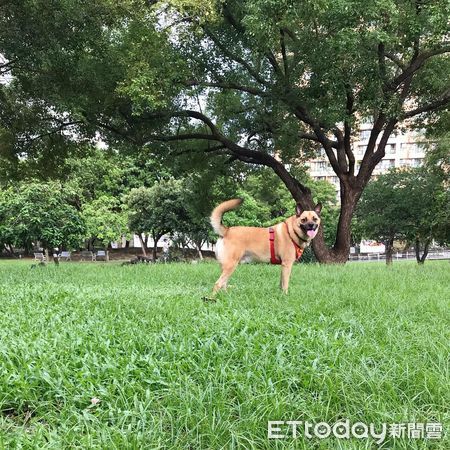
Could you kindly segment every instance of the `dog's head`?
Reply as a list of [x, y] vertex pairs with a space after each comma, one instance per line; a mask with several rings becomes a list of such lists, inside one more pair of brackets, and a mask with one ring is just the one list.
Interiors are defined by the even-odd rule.
[[313, 210], [303, 210], [299, 204], [297, 204], [296, 209], [295, 223], [300, 231], [300, 236], [307, 240], [313, 239], [316, 236], [321, 220], [319, 215], [321, 211], [322, 207], [321, 203], [318, 203]]

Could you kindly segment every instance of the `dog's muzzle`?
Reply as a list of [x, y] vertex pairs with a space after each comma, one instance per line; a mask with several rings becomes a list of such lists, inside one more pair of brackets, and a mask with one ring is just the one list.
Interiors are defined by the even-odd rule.
[[302, 224], [301, 227], [304, 232], [307, 236], [312, 238], [315, 237], [315, 236], [318, 226], [316, 223], [305, 223], [307, 224]]

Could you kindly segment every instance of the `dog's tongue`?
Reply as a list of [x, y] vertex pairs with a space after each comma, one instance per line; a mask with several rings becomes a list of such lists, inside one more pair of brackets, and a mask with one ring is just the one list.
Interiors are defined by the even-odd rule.
[[313, 237], [314, 237], [316, 233], [315, 230], [308, 230], [307, 233], [308, 236], [312, 238]]

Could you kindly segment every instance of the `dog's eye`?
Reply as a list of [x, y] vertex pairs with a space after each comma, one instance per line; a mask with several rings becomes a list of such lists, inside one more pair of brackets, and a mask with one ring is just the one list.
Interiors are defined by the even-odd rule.
[[306, 222], [306, 218], [302, 218], [304, 219], [301, 219], [301, 223], [305, 223]]
[[315, 222], [317, 222], [318, 218], [316, 217], [314, 217], [313, 220]]

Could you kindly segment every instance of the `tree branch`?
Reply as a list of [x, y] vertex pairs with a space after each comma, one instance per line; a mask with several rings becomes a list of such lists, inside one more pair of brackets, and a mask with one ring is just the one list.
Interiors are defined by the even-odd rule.
[[448, 46], [440, 47], [435, 49], [431, 49], [420, 54], [415, 54], [412, 59], [408, 67], [400, 74], [391, 81], [386, 87], [388, 90], [395, 91], [398, 87], [402, 83], [409, 77], [419, 70], [426, 61], [431, 57], [450, 52], [450, 45]]
[[202, 140], [214, 141], [218, 141], [218, 138], [211, 134], [203, 133], [185, 133], [187, 134], [167, 135], [150, 135], [147, 139], [149, 140], [143, 145], [147, 145], [150, 142], [154, 141], [167, 142], [179, 141], [199, 139]]
[[345, 152], [347, 156], [348, 162], [348, 171], [350, 175], [354, 176], [355, 162], [355, 157], [353, 152], [351, 148], [351, 137], [352, 129], [351, 124], [349, 118], [353, 115], [354, 111], [353, 109], [354, 103], [354, 96], [353, 91], [348, 84], [346, 87], [346, 117], [344, 121], [344, 146]]
[[264, 54], [268, 60], [274, 71], [274, 73], [280, 77], [280, 78], [285, 76], [284, 75], [280, 68], [275, 56], [272, 51], [268, 49], [264, 53]]
[[394, 54], [389, 52], [385, 52], [385, 57], [389, 59], [393, 62], [401, 69], [404, 71], [404, 69], [405, 71], [407, 66], [402, 62], [400, 58], [399, 58]]
[[292, 31], [285, 27], [284, 27], [281, 29], [293, 42], [298, 43], [298, 40], [294, 33]]
[[[293, 106], [294, 110], [293, 113], [300, 120], [312, 128], [318, 139], [323, 145], [328, 145], [331, 147], [337, 148], [338, 143], [335, 141], [329, 139], [326, 135], [325, 129], [325, 124], [321, 123], [311, 116], [309, 112], [305, 106], [301, 105]], [[291, 105], [288, 103], [289, 107], [293, 105]]]
[[[224, 16], [230, 25], [235, 28], [237, 32], [243, 35], [245, 34], [245, 28], [241, 23], [236, 20], [229, 8], [225, 5], [223, 8]], [[279, 76], [284, 76], [279, 66], [276, 58], [272, 51], [268, 48], [263, 52], [273, 69], [275, 73]]]
[[376, 166], [382, 159], [385, 155], [385, 149], [387, 142], [397, 123], [397, 119], [392, 117], [388, 122], [383, 133], [379, 143], [378, 142], [377, 150], [373, 154], [369, 165], [372, 171]]
[[284, 69], [284, 74], [287, 80], [289, 80], [289, 66], [287, 58], [286, 46], [285, 39], [285, 34], [283, 29], [280, 29], [280, 43], [282, 56]]
[[19, 58], [15, 58], [15, 59], [8, 61], [5, 62], [4, 58], [0, 64], [0, 75], [3, 75], [7, 73], [11, 70], [15, 63], [19, 62]]
[[344, 173], [348, 172], [348, 163], [347, 161], [345, 148], [344, 137], [342, 131], [337, 128], [334, 131], [335, 136], [336, 136], [338, 141], [337, 154], [337, 159], [340, 169], [341, 172]]
[[380, 113], [375, 121], [373, 126], [371, 132], [367, 146], [362, 160], [360, 166], [357, 176], [357, 181], [359, 186], [361, 187], [365, 185], [370, 177], [371, 172], [370, 169], [370, 162], [372, 159], [374, 151], [378, 137], [382, 130], [386, 120], [384, 114]]
[[379, 42], [378, 47], [378, 64], [379, 68], [380, 76], [384, 83], [386, 84], [386, 74], [385, 53], [385, 46], [383, 42]]
[[298, 137], [301, 139], [310, 140], [315, 142], [320, 143], [320, 141], [316, 134], [308, 133], [299, 133]]
[[310, 116], [308, 112], [305, 107], [301, 106], [297, 106], [294, 112], [295, 116], [311, 127], [317, 137], [317, 141], [321, 143], [326, 153], [330, 163], [332, 167], [336, 174], [340, 177], [342, 173], [335, 155], [332, 148], [338, 148], [338, 143], [329, 139], [328, 138], [318, 122]]
[[27, 145], [31, 145], [36, 141], [52, 135], [57, 134], [64, 130], [65, 128], [83, 123], [82, 121], [72, 121], [68, 122], [64, 122], [62, 123], [56, 128], [47, 132], [34, 136], [29, 139], [25, 140], [27, 141]]
[[403, 119], [410, 118], [423, 113], [433, 111], [441, 108], [447, 106], [450, 102], [450, 89], [449, 89], [443, 93], [434, 101], [410, 111], [405, 112], [402, 116]]
[[235, 90], [252, 94], [252, 95], [264, 97], [268, 97], [269, 95], [268, 93], [260, 89], [254, 87], [241, 85], [242, 84], [231, 82], [225, 82], [221, 81], [215, 82], [204, 82], [196, 80], [189, 80], [184, 84], [189, 87], [195, 86], [208, 87]]
[[[232, 156], [242, 161], [254, 164], [263, 165], [272, 168], [285, 184], [295, 199], [310, 194], [310, 190], [305, 186], [300, 183], [294, 178], [290, 174], [286, 169], [283, 164], [270, 154], [246, 148], [239, 145], [222, 134], [218, 127], [212, 121], [212, 120], [200, 112], [191, 110], [184, 110], [170, 114], [173, 117], [189, 117], [197, 119], [206, 124], [211, 131], [212, 135], [205, 135], [204, 138], [211, 140], [216, 140], [220, 142], [230, 151]], [[163, 116], [169, 114], [164, 111]]]
[[206, 34], [213, 42], [222, 52], [227, 58], [239, 64], [246, 69], [249, 74], [259, 83], [269, 88], [269, 84], [255, 71], [253, 67], [249, 64], [242, 58], [235, 54], [230, 51], [229, 47], [223, 45], [220, 41], [208, 28], [204, 27], [204, 30]]
[[[223, 145], [217, 145], [219, 146], [210, 147], [201, 151], [204, 153], [213, 153], [215, 152], [224, 153], [220, 151], [225, 149], [227, 148]], [[190, 153], [194, 150], [190, 149], [185, 149], [187, 150], [184, 150], [177, 152], [175, 156], [181, 156], [181, 155]]]
[[139, 144], [139, 143], [131, 134], [126, 132], [106, 123], [104, 123], [99, 121], [95, 121], [93, 122], [101, 128], [102, 128], [120, 136], [126, 140], [134, 144]]

